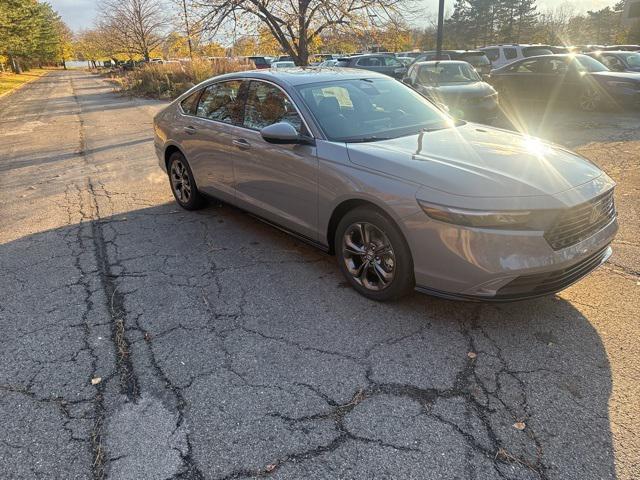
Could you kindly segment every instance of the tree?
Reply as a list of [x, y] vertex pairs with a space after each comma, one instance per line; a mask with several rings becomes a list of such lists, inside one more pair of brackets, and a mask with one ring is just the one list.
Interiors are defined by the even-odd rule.
[[413, 0], [191, 0], [194, 7], [201, 11], [204, 28], [214, 34], [221, 28], [230, 22], [235, 25], [240, 24], [245, 21], [261, 24], [267, 28], [280, 45], [283, 51], [292, 57], [298, 65], [307, 65], [310, 53], [310, 47], [323, 33], [343, 28], [359, 18], [369, 18], [371, 22], [380, 25], [386, 23], [393, 16], [402, 11], [408, 11]]
[[152, 52], [161, 45], [166, 33], [167, 19], [162, 5], [156, 0], [101, 0], [99, 7], [102, 17], [98, 25], [101, 32], [113, 45], [119, 53], [125, 53], [130, 56], [139, 55], [148, 61]]

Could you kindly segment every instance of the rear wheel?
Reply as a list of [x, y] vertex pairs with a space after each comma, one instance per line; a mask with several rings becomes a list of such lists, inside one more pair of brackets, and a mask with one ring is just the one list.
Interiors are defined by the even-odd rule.
[[171, 154], [168, 164], [168, 174], [173, 195], [179, 205], [186, 210], [195, 210], [203, 207], [205, 203], [204, 199], [198, 190], [192, 172], [186, 159], [181, 152], [175, 152]]
[[336, 230], [335, 243], [339, 266], [345, 276], [354, 289], [364, 296], [373, 300], [384, 301], [397, 299], [411, 291], [414, 286], [413, 264], [410, 251], [400, 230], [386, 215], [371, 207], [358, 207], [345, 215], [341, 220]]

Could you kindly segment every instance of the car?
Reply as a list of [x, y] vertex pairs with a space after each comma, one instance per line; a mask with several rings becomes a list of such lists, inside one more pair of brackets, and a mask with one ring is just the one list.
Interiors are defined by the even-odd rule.
[[154, 143], [160, 167], [168, 174], [168, 182], [177, 203], [187, 211], [202, 207], [207, 195], [235, 206], [336, 256], [339, 268], [355, 291], [374, 301], [392, 300], [416, 290], [453, 299], [508, 301], [551, 294], [569, 286], [603, 263], [611, 254], [611, 243], [618, 228], [614, 199], [614, 183], [597, 165], [566, 149], [514, 132], [455, 120], [411, 88], [385, 75], [356, 69], [296, 69], [235, 72], [212, 78], [187, 91], [154, 116]]
[[489, 75], [492, 68], [492, 64], [485, 52], [478, 50], [443, 50], [439, 58], [436, 51], [432, 51], [426, 52], [422, 55], [416, 58], [415, 62], [438, 60], [457, 60], [464, 61], [472, 65], [483, 78]]
[[611, 70], [621, 72], [640, 72], [640, 53], [632, 51], [597, 51], [587, 54], [590, 56], [601, 62]]
[[607, 51], [640, 51], [640, 45], [612, 45], [604, 47], [603, 46], [602, 50]]
[[266, 69], [270, 68], [270, 63], [265, 56], [249, 56], [245, 58], [253, 64], [256, 69]]
[[484, 82], [477, 72], [469, 63], [461, 61], [432, 61], [428, 62], [416, 62], [411, 65], [403, 82], [411, 86], [424, 96], [439, 104], [445, 104], [454, 118], [476, 121], [485, 123], [494, 120], [497, 116], [499, 111], [498, 94], [492, 86]]
[[502, 98], [510, 103], [517, 103], [524, 100], [540, 102], [546, 104], [571, 103], [585, 111], [594, 111], [604, 107], [615, 106], [636, 107], [640, 105], [640, 75], [635, 73], [621, 72], [612, 72], [603, 64], [591, 57], [583, 54], [559, 54], [534, 57], [521, 60], [492, 71], [491, 82], [500, 93]]
[[331, 67], [335, 66], [338, 61], [337, 59], [329, 59], [322, 62], [317, 66], [322, 67]]
[[292, 61], [276, 61], [271, 63], [270, 67], [275, 69], [282, 68], [291, 68], [295, 67], [295, 63]]
[[549, 54], [553, 54], [551, 47], [546, 45], [532, 44], [510, 44], [506, 45], [499, 45], [483, 47], [479, 49], [485, 53], [491, 62], [493, 68], [498, 68], [524, 58]]
[[401, 79], [405, 76], [407, 70], [406, 66], [392, 55], [386, 54], [363, 54], [346, 57], [340, 57], [334, 67], [342, 67], [362, 69], [385, 74], [394, 78]]
[[399, 57], [409, 57], [413, 59], [415, 59], [423, 55], [425, 53], [421, 51], [408, 51], [406, 52], [401, 52], [396, 55]]
[[415, 59], [411, 57], [397, 56], [396, 55], [396, 59], [402, 63], [405, 67], [407, 67], [412, 63], [413, 63]]

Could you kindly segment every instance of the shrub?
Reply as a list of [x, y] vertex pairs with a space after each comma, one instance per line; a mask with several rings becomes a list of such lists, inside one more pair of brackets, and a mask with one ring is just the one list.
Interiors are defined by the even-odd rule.
[[175, 98], [194, 85], [212, 77], [223, 74], [252, 69], [253, 65], [246, 61], [234, 59], [214, 59], [210, 60], [200, 59], [195, 59], [191, 62], [162, 64], [156, 63], [150, 63], [125, 73], [118, 81], [121, 87], [121, 91], [133, 95], [164, 99], [171, 99]]

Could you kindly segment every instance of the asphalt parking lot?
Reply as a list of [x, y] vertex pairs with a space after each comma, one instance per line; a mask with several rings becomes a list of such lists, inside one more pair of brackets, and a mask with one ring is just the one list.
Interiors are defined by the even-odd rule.
[[332, 258], [228, 206], [213, 203], [201, 212], [186, 212], [177, 207], [153, 152], [151, 120], [163, 103], [117, 96], [102, 79], [80, 71], [57, 71], [0, 100], [0, 471], [3, 478], [213, 479], [271, 477], [281, 479], [456, 479], [640, 479], [640, 326], [640, 114], [636, 112], [584, 114], [573, 112], [529, 112], [521, 121], [535, 133], [577, 150], [602, 167], [618, 182], [616, 198], [621, 226], [610, 261], [583, 281], [556, 296], [512, 304], [476, 304], [445, 301], [417, 294], [396, 303], [378, 304], [364, 299], [347, 286]]

